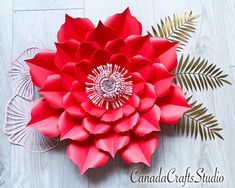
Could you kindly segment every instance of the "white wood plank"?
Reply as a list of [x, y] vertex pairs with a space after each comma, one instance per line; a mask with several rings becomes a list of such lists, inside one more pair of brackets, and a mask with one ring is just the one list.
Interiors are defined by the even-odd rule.
[[[11, 168], [11, 182], [12, 188], [17, 188], [21, 187], [25, 188], [50, 187], [79, 187], [82, 182], [83, 187], [87, 187], [87, 180], [85, 176], [81, 176], [77, 168], [66, 156], [66, 145], [61, 143], [59, 147], [52, 151], [46, 153], [38, 154], [31, 153], [20, 147], [14, 146], [12, 148], [12, 153], [11, 157], [12, 161]], [[14, 35], [13, 40], [13, 56], [16, 58], [19, 53], [26, 48], [32, 46], [37, 46], [41, 48], [45, 48], [54, 49], [54, 43], [56, 40], [56, 34], [59, 28], [64, 21], [65, 12], [72, 16], [82, 16], [82, 10], [74, 10], [66, 11], [62, 10], [53, 11], [49, 11], [17, 11], [13, 13], [13, 21], [14, 25], [13, 30]]]
[[0, 14], [1, 19], [0, 24], [1, 24], [0, 29], [0, 123], [1, 127], [0, 136], [0, 186], [5, 187], [10, 187], [11, 181], [10, 177], [11, 175], [11, 146], [8, 141], [7, 137], [3, 134], [2, 127], [4, 123], [5, 119], [5, 107], [7, 103], [11, 96], [11, 87], [9, 87], [9, 81], [10, 83], [7, 73], [8, 67], [10, 64], [12, 60], [12, 13], [11, 15], [12, 9], [12, 0], [7, 1], [1, 0], [0, 1]]
[[[161, 166], [165, 172], [174, 166], [182, 174], [189, 165], [194, 170], [202, 166], [211, 174], [216, 166], [225, 177], [225, 182], [221, 184], [188, 185], [188, 187], [203, 187], [210, 188], [235, 187], [235, 180], [233, 176], [235, 169], [235, 163], [234, 158], [235, 150], [233, 146], [235, 141], [235, 128], [233, 124], [235, 120], [235, 67], [229, 67], [229, 65], [235, 66], [235, 57], [234, 50], [235, 44], [234, 27], [235, 15], [234, 10], [235, 2], [231, 0], [216, 0], [212, 1], [186, 0], [177, 1], [171, 0], [152, 0], [140, 1], [136, 0], [120, 1], [101, 0], [99, 1], [85, 0], [84, 9], [84, 15], [97, 23], [99, 19], [103, 20], [114, 13], [123, 11], [128, 5], [132, 13], [143, 23], [144, 33], [153, 25], [166, 16], [191, 10], [202, 15], [198, 24], [198, 29], [189, 43], [185, 52], [198, 56], [202, 56], [217, 64], [229, 73], [234, 85], [213, 91], [194, 93], [195, 98], [203, 102], [216, 117], [223, 128], [224, 141], [219, 140], [203, 142], [175, 134], [169, 127], [164, 127], [159, 137], [160, 145], [152, 159], [152, 165], [150, 169], [142, 165], [127, 165], [118, 158], [110, 161], [106, 166], [97, 169], [89, 170], [85, 175], [81, 176], [76, 166], [66, 157], [66, 144], [62, 143], [57, 149], [43, 154], [33, 154], [20, 147], [12, 146], [1, 131], [0, 136], [0, 186], [3, 181], [3, 187], [23, 188], [56, 187], [148, 187], [183, 187], [179, 184], [132, 184], [129, 178], [131, 170], [135, 167], [140, 167], [142, 173], [149, 175], [157, 175]], [[12, 17], [12, 2], [0, 0], [1, 25], [0, 30], [0, 92], [0, 121], [3, 125], [5, 104], [11, 96], [7, 74], [7, 68], [12, 59], [12, 50], [14, 59], [26, 48], [32, 46], [54, 49], [53, 43], [56, 39], [56, 33], [63, 21], [65, 12], [75, 16], [83, 16], [83, 10], [59, 10], [63, 9], [83, 8], [82, 0], [65, 1], [61, 0], [48, 1], [24, 0], [14, 0], [13, 21]], [[12, 21], [13, 23], [13, 39], [12, 36]], [[1, 174], [2, 165], [3, 169]]]
[[31, 46], [36, 46], [40, 48], [55, 49], [54, 42], [58, 41], [57, 40], [57, 33], [59, 29], [64, 22], [65, 18], [65, 13], [66, 13], [74, 17], [83, 16], [83, 10], [78, 9], [76, 10], [54, 10], [46, 11], [48, 10], [40, 11], [13, 11], [13, 19], [14, 23], [13, 30], [14, 35], [13, 36], [13, 54], [15, 59], [20, 53], [20, 52]]
[[229, 106], [228, 104], [227, 109], [223, 108], [224, 109], [224, 113], [229, 113], [230, 115], [227, 120], [228, 124], [227, 122], [225, 129], [226, 133], [226, 148], [225, 152], [224, 157], [226, 161], [226, 168], [228, 172], [229, 175], [228, 184], [230, 187], [234, 187], [235, 185], [235, 180], [234, 176], [235, 168], [235, 162], [234, 158], [235, 150], [234, 144], [235, 140], [234, 121], [235, 123], [235, 94], [234, 96], [235, 90], [235, 67], [230, 67], [230, 76], [232, 77], [231, 82], [232, 80], [232, 87], [230, 87], [230, 92], [227, 100], [229, 101]]
[[14, 10], [33, 10], [50, 9], [66, 9], [83, 8], [83, 0], [47, 0], [49, 1], [41, 0], [14, 0]]
[[[164, 136], [162, 144], [164, 149], [160, 156], [165, 155], [164, 163], [167, 166], [175, 166], [179, 169], [184, 169], [188, 166], [192, 166], [195, 168], [202, 166], [208, 169], [209, 173], [212, 173], [215, 167], [219, 167], [220, 171], [228, 179], [222, 184], [204, 185], [207, 187], [232, 187], [232, 172], [229, 166], [230, 162], [225, 158], [235, 152], [229, 147], [232, 137], [228, 131], [234, 130], [231, 124], [231, 119], [235, 114], [231, 112], [235, 109], [231, 106], [231, 95], [230, 91], [231, 87], [227, 86], [225, 87], [214, 91], [194, 92], [194, 98], [199, 100], [204, 103], [206, 107], [208, 107], [209, 111], [215, 115], [221, 126], [225, 129], [223, 135], [226, 141], [219, 141], [221, 140], [202, 142], [199, 140], [187, 139], [183, 137], [179, 138], [169, 138]], [[184, 0], [179, 3], [175, 3], [172, 7], [173, 1], [169, 0], [165, 1], [159, 0], [155, 2], [156, 23], [161, 18], [174, 13], [183, 13], [192, 10], [195, 14], [202, 14], [198, 24], [198, 29], [187, 46], [185, 52], [186, 56], [189, 53], [196, 56], [201, 56], [216, 64], [221, 67], [227, 74], [229, 70], [229, 56], [227, 50], [228, 40], [224, 40], [224, 29], [227, 24], [223, 21], [226, 17], [227, 5], [226, 1], [189, 1]], [[224, 109], [231, 109], [229, 112]], [[172, 143], [171, 147], [168, 146]]]

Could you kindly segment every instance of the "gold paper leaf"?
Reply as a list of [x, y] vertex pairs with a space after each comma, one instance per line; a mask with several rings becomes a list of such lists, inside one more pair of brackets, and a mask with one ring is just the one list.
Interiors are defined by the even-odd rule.
[[170, 41], [175, 42], [179, 42], [178, 46], [177, 51], [181, 51], [188, 41], [191, 36], [190, 33], [194, 33], [196, 29], [195, 27], [197, 19], [199, 16], [197, 15], [193, 16], [192, 11], [190, 12], [185, 14], [181, 16], [181, 15], [174, 14], [172, 19], [169, 16], [164, 19], [164, 21], [161, 19], [159, 24], [157, 24], [156, 28], [152, 26], [152, 35], [149, 31], [148, 33], [152, 36], [160, 37], [168, 39]]
[[193, 57], [191, 59], [189, 55], [184, 59], [183, 55], [182, 55], [176, 68], [174, 71], [175, 75], [176, 74], [175, 82], [179, 85], [184, 88], [188, 91], [191, 90], [191, 91], [196, 90], [201, 90], [205, 89], [208, 90], [208, 88], [216, 89], [216, 88], [224, 86], [224, 84], [231, 84], [227, 79], [228, 75], [223, 73], [223, 71], [214, 64], [210, 63], [209, 64], [207, 60], [201, 58], [201, 57], [197, 58]]
[[212, 114], [206, 112], [209, 110], [200, 103], [199, 105], [197, 101], [190, 102], [192, 98], [192, 96], [190, 96], [187, 100], [190, 104], [192, 107], [192, 109], [186, 112], [182, 117], [176, 124], [174, 127], [177, 132], [179, 133], [186, 134], [188, 138], [189, 135], [196, 138], [197, 138], [199, 134], [202, 140], [204, 140], [211, 139], [209, 140], [214, 139], [217, 137], [223, 140], [223, 138], [220, 134], [220, 133], [223, 129], [219, 126], [218, 122]]

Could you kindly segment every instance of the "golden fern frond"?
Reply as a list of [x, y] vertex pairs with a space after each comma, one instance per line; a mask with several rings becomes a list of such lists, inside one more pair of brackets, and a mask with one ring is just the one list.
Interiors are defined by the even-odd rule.
[[177, 66], [174, 72], [176, 74], [175, 83], [179, 85], [189, 91], [206, 89], [207, 91], [209, 87], [213, 89], [224, 86], [224, 84], [228, 84], [231, 85], [231, 84], [227, 79], [228, 75], [223, 73], [223, 71], [214, 64], [212, 63], [208, 63], [208, 61], [204, 59], [201, 59], [201, 57], [197, 58], [193, 57], [191, 59], [189, 55], [184, 59], [183, 55], [181, 55], [181, 57]]
[[[191, 135], [191, 137], [195, 136], [195, 140], [200, 134], [201, 139], [204, 140], [211, 139], [209, 140], [214, 139], [217, 137], [223, 140], [223, 138], [220, 134], [220, 133], [223, 129], [219, 126], [218, 122], [212, 114], [206, 112], [209, 110], [205, 107], [204, 108], [202, 103], [198, 104], [198, 103], [199, 102], [195, 101], [190, 103], [192, 107], [192, 109], [186, 112], [182, 117], [176, 124], [174, 127], [177, 132], [179, 133], [186, 134], [187, 136]], [[192, 96], [190, 96], [187, 100], [189, 103], [192, 97]]]
[[175, 14], [174, 13], [173, 18], [167, 17], [166, 16], [164, 20], [161, 19], [159, 24], [157, 24], [156, 28], [152, 26], [152, 35], [149, 31], [148, 33], [152, 36], [160, 37], [168, 39], [170, 41], [175, 42], [179, 42], [178, 46], [177, 51], [181, 51], [188, 41], [191, 36], [190, 33], [194, 33], [196, 29], [195, 27], [197, 19], [199, 16], [197, 15], [193, 16], [192, 11], [188, 13], [187, 12], [183, 15], [179, 15]]

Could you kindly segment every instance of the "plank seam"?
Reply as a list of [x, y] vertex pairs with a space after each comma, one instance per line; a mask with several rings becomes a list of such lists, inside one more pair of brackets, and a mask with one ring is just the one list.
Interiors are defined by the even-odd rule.
[[32, 11], [36, 11], [34, 12], [39, 11], [55, 11], [70, 10], [84, 10], [84, 8], [62, 8], [50, 9], [46, 9], [42, 8], [44, 9], [13, 9], [13, 12], [21, 12], [30, 11], [28, 12]]

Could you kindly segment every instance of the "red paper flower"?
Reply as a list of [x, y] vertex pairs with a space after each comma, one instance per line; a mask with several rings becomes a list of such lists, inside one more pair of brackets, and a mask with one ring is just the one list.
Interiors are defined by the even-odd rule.
[[36, 128], [51, 138], [60, 135], [60, 140], [70, 139], [71, 141], [68, 147], [68, 157], [79, 166], [80, 172], [84, 173], [87, 169], [104, 165], [110, 156], [114, 157], [117, 151], [126, 163], [135, 163], [142, 162], [150, 166], [150, 158], [158, 144], [157, 131], [160, 131], [159, 122], [166, 124], [175, 124], [183, 113], [191, 108], [187, 103], [181, 89], [172, 82], [174, 75], [170, 73], [176, 66], [177, 62], [176, 50], [177, 44], [170, 42], [165, 39], [147, 36], [142, 36], [142, 27], [139, 21], [131, 15], [128, 8], [122, 13], [111, 16], [103, 23], [99, 22], [96, 28], [88, 18], [73, 18], [67, 15], [64, 23], [58, 33], [58, 43], [56, 43], [56, 51], [40, 51], [33, 59], [27, 60], [33, 83], [40, 88], [39, 92], [43, 97], [36, 102], [31, 113], [31, 120], [27, 125]]

